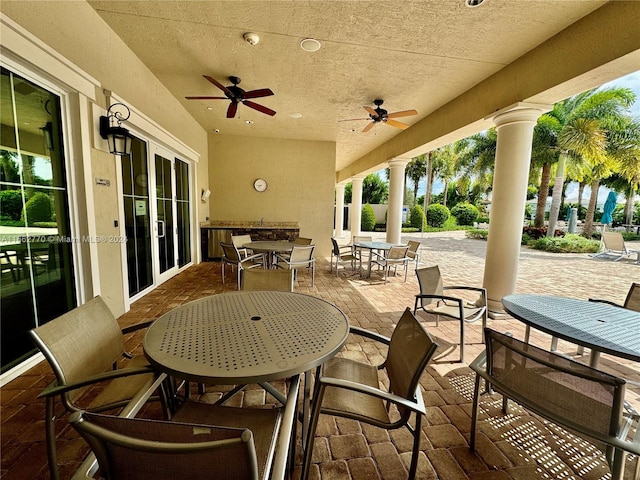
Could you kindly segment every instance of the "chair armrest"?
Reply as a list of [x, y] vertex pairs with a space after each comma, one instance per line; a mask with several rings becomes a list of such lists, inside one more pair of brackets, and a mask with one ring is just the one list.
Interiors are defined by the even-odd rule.
[[86, 378], [78, 382], [60, 385], [55, 381], [50, 384], [39, 394], [37, 398], [49, 397], [64, 393], [98, 383], [128, 376], [153, 373], [158, 373], [150, 364], [146, 366], [133, 368], [125, 368], [106, 372]]
[[300, 375], [292, 377], [281, 423], [276, 445], [272, 472], [270, 478], [272, 480], [285, 480], [287, 474], [287, 470], [291, 443], [294, 429], [294, 425], [297, 420], [297, 404], [300, 386]]
[[390, 344], [390, 338], [379, 334], [375, 332], [358, 327], [350, 326], [350, 333], [362, 336], [379, 342], [388, 345]]
[[465, 290], [476, 291], [483, 294], [486, 298], [486, 290], [484, 287], [462, 286], [446, 286], [442, 288], [444, 289], [442, 290]]
[[262, 259], [260, 260], [264, 261], [264, 254], [260, 253], [258, 254], [254, 254], [247, 257], [241, 260], [241, 263], [249, 260]]
[[147, 328], [154, 322], [155, 322], [155, 319], [151, 320], [150, 320], [125, 327], [121, 329], [122, 333], [125, 334], [131, 333], [138, 330], [142, 329]]
[[[321, 377], [319, 381], [322, 384], [329, 386], [346, 389], [370, 395], [405, 407], [419, 413], [426, 414], [426, 410], [423, 402], [411, 401], [405, 398], [386, 391], [381, 390], [370, 386], [342, 379], [330, 377]], [[423, 398], [419, 392], [416, 396], [417, 400]]]
[[457, 297], [450, 296], [444, 295], [422, 294], [419, 294], [415, 295], [416, 299], [416, 303], [418, 299], [428, 298], [440, 300], [455, 302], [462, 306], [463, 300]]
[[624, 306], [615, 302], [604, 299], [589, 298], [588, 301], [592, 302], [603, 303], [622, 308], [624, 308]]

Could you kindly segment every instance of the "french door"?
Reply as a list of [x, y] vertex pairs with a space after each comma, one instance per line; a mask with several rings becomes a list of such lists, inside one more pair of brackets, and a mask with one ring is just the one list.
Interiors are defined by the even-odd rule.
[[155, 285], [159, 285], [176, 274], [180, 268], [191, 262], [191, 221], [189, 178], [189, 164], [175, 157], [173, 153], [154, 144], [150, 144], [138, 138], [134, 138], [131, 156], [122, 156], [122, 168], [124, 203], [124, 217], [127, 239], [127, 259], [129, 298], [135, 298]]
[[155, 195], [154, 209], [152, 211], [154, 218], [153, 232], [154, 238], [154, 273], [158, 283], [162, 283], [176, 274], [178, 270], [177, 231], [176, 197], [175, 166], [175, 160], [171, 153], [163, 150], [158, 147], [152, 147], [151, 159], [154, 174], [152, 182]]

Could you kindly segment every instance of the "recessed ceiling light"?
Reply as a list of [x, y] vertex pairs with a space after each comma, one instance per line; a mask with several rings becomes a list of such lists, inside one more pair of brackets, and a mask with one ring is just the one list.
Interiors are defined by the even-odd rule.
[[301, 113], [297, 112], [294, 113], [291, 113], [289, 116], [292, 118], [298, 119], [303, 117], [303, 115]]
[[247, 120], [244, 122], [248, 125], [255, 123], [251, 120]]
[[305, 51], [310, 52], [314, 52], [320, 49], [321, 45], [319, 41], [315, 39], [311, 38], [304, 38], [300, 43], [301, 48]]
[[211, 111], [212, 109], [213, 111], [213, 107], [207, 107], [207, 110]]
[[217, 128], [213, 131], [217, 134], [220, 133], [220, 129], [217, 129]]
[[484, 3], [485, 0], [465, 0], [465, 4], [467, 7], [474, 8], [479, 6]]

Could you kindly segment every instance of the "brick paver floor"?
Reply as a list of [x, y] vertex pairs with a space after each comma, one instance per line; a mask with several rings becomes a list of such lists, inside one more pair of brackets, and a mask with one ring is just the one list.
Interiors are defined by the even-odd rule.
[[[421, 314], [422, 323], [442, 344], [440, 353], [420, 379], [428, 412], [423, 426], [418, 478], [450, 480], [602, 479], [610, 478], [604, 457], [599, 450], [516, 406], [506, 415], [501, 414], [501, 398], [495, 394], [481, 400], [481, 418], [477, 452], [471, 453], [468, 447], [474, 376], [468, 365], [482, 350], [479, 324], [468, 325], [465, 363], [456, 363], [459, 353], [456, 343], [458, 328], [454, 321], [442, 320], [437, 328], [433, 318]], [[405, 429], [389, 432], [353, 421], [321, 416], [314, 449], [311, 479], [376, 479], [395, 480], [405, 478], [411, 450], [411, 437]], [[632, 281], [640, 282], [640, 267], [634, 264], [635, 259], [616, 262], [594, 259], [584, 254], [553, 254], [522, 249], [515, 292], [550, 294], [582, 298], [597, 297], [622, 302]], [[6, 480], [39, 480], [48, 478], [44, 437], [44, 402], [35, 397], [53, 379], [48, 364], [42, 363], [1, 388], [1, 479]], [[317, 259], [315, 287], [311, 286], [310, 276], [302, 271], [296, 283], [295, 291], [318, 296], [335, 304], [345, 312], [352, 324], [389, 335], [405, 307], [413, 307], [414, 295], [419, 291], [415, 275], [410, 270], [408, 282], [392, 276], [386, 286], [379, 275], [365, 280], [341, 270], [339, 276], [329, 273], [329, 259]], [[119, 319], [123, 326], [154, 318], [180, 304], [201, 297], [235, 289], [233, 278], [222, 286], [219, 262], [210, 262], [189, 268], [133, 304], [131, 310]], [[446, 284], [482, 285], [486, 242], [466, 239], [463, 232], [403, 235], [403, 240], [415, 239], [421, 242], [420, 265], [439, 264]], [[86, 444], [68, 427], [66, 414], [57, 421], [62, 478], [69, 478], [87, 452]], [[640, 405], [640, 365], [602, 354], [600, 368], [629, 379], [627, 399], [636, 406]], [[381, 353], [361, 338], [351, 338], [341, 354], [372, 363], [379, 361]], [[525, 327], [507, 315], [490, 320], [490, 327], [522, 337]], [[235, 405], [269, 402], [270, 396], [251, 388], [233, 399]], [[141, 353], [142, 332], [127, 338], [127, 348]], [[533, 331], [531, 342], [548, 349], [550, 339], [547, 335]], [[151, 405], [141, 414], [149, 418], [160, 418], [159, 406]], [[560, 341], [559, 351], [576, 356], [576, 346]], [[213, 386], [199, 400], [212, 402], [220, 395]], [[636, 458], [629, 457], [625, 479], [632, 479]], [[298, 479], [301, 459], [298, 448], [294, 478]], [[575, 357], [588, 363], [588, 350], [584, 357]]]

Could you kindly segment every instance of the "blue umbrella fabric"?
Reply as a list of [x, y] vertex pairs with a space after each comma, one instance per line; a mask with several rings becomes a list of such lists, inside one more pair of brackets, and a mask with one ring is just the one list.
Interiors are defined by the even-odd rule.
[[611, 224], [613, 220], [612, 215], [615, 209], [617, 200], [617, 194], [612, 191], [611, 193], [610, 191], [603, 207], [603, 214], [601, 218], [601, 224]]

